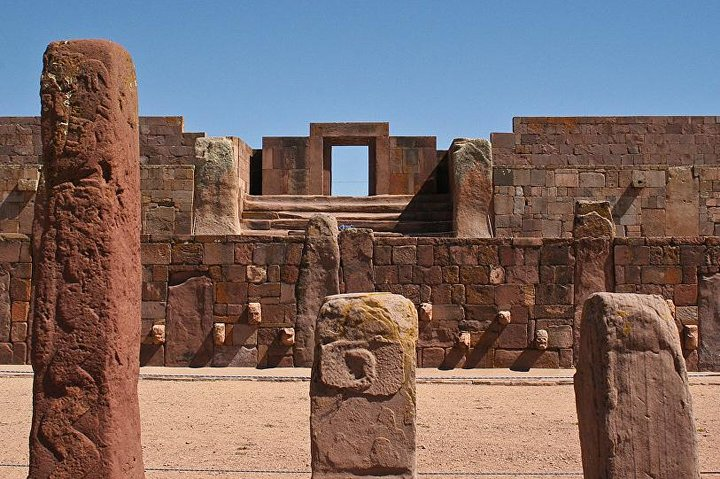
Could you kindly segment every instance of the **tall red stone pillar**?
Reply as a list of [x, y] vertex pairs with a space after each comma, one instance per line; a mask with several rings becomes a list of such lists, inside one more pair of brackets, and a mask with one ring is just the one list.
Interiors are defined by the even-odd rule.
[[30, 479], [86, 477], [128, 479], [144, 477], [137, 392], [140, 337], [140, 217], [138, 121], [135, 70], [130, 56], [121, 46], [105, 40], [82, 40], [51, 43], [46, 50], [41, 81], [44, 194], [36, 206], [34, 233], [37, 237], [34, 260], [35, 281], [32, 364], [35, 372], [33, 399], [33, 420], [30, 438]]

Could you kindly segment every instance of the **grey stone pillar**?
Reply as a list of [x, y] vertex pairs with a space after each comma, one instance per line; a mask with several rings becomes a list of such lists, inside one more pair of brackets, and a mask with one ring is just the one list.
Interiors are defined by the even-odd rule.
[[575, 377], [575, 388], [584, 475], [585, 479], [620, 479], [646, 477], [658, 479], [699, 478], [696, 434], [686, 370], [676, 326], [666, 302], [661, 296], [611, 293], [598, 293], [590, 296], [584, 307], [579, 360]]
[[233, 235], [240, 234], [239, 204], [240, 186], [238, 163], [238, 158], [231, 140], [223, 137], [213, 138], [200, 137], [195, 140], [195, 151], [197, 162], [195, 173], [195, 181], [193, 233], [197, 235]]
[[453, 228], [457, 237], [467, 237], [488, 238], [493, 237], [490, 218], [493, 193], [492, 170], [492, 156], [490, 142], [484, 139], [463, 139], [454, 139], [449, 150], [451, 191], [453, 203]]
[[387, 478], [408, 479], [416, 477], [415, 434], [415, 375], [418, 328], [417, 312], [412, 302], [402, 296], [388, 293], [356, 293], [328, 297], [320, 312], [316, 333], [316, 352], [311, 383], [311, 451], [313, 479], [346, 478]]

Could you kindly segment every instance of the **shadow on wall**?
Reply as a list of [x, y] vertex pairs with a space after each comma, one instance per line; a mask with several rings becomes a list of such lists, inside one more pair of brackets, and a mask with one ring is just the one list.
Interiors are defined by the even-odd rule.
[[623, 192], [620, 197], [613, 206], [612, 211], [612, 216], [616, 224], [620, 224], [620, 219], [627, 214], [635, 201], [641, 193], [642, 189], [629, 185]]
[[449, 195], [449, 164], [448, 155], [445, 154], [418, 192], [409, 202], [398, 218], [397, 232], [405, 234], [417, 234], [422, 233], [423, 236], [449, 236], [453, 234], [452, 217], [452, 205]]
[[35, 191], [20, 191], [16, 185], [13, 190], [9, 194], [0, 204], [0, 221], [7, 220], [11, 220], [17, 218], [25, 207], [28, 205], [35, 195]]

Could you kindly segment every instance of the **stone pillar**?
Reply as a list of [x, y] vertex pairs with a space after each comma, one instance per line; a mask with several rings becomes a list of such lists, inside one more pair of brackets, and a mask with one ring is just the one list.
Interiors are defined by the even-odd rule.
[[121, 46], [105, 40], [77, 40], [51, 43], [46, 50], [41, 80], [44, 199], [36, 205], [34, 232], [43, 232], [35, 256], [33, 341], [32, 362], [35, 373], [33, 397], [33, 421], [30, 436], [30, 478], [144, 478], [137, 392], [140, 338], [140, 215], [138, 122], [135, 68], [129, 55]]
[[578, 201], [575, 205], [575, 211], [573, 233], [575, 240], [574, 301], [573, 344], [573, 358], [575, 363], [579, 355], [580, 333], [582, 326], [582, 309], [586, 299], [593, 293], [609, 291], [614, 291], [614, 261], [613, 240], [615, 236], [615, 227], [612, 219], [609, 201]]
[[325, 297], [339, 293], [339, 267], [340, 259], [337, 222], [333, 216], [322, 214], [314, 216], [309, 220], [306, 231], [306, 237], [300, 263], [298, 279], [296, 286], [296, 341], [294, 347], [294, 366], [309, 367], [313, 364], [315, 323]]
[[374, 243], [373, 231], [370, 229], [351, 228], [343, 230], [339, 234], [339, 243], [343, 282], [347, 293], [360, 292], [371, 292], [375, 291], [373, 267]]
[[699, 338], [698, 353], [698, 366], [701, 371], [720, 371], [720, 273], [709, 275], [701, 275], [698, 286], [698, 334]]
[[493, 236], [490, 217], [493, 193], [491, 144], [486, 139], [454, 139], [450, 148], [450, 165], [451, 187], [453, 206], [453, 228], [457, 237], [489, 238]]
[[360, 293], [331, 296], [326, 299], [317, 321], [316, 352], [311, 381], [311, 456], [313, 479], [334, 478], [416, 478], [415, 435], [415, 384], [416, 346], [418, 334], [417, 312], [412, 302], [402, 296], [388, 293]]
[[696, 434], [686, 370], [676, 326], [666, 302], [659, 296], [615, 293], [598, 293], [590, 296], [584, 305], [580, 353], [575, 380], [575, 388], [584, 475], [585, 479], [624, 479], [634, 477], [652, 477], [656, 479], [699, 478]]
[[240, 234], [239, 200], [240, 188], [238, 164], [238, 158], [231, 140], [223, 137], [209, 138], [202, 137], [195, 140], [195, 154], [198, 162], [195, 171], [195, 183], [193, 233], [197, 235], [233, 235]]

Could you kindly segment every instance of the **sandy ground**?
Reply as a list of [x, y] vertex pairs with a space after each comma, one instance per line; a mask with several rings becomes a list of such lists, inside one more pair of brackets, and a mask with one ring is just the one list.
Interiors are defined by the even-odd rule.
[[[146, 378], [139, 383], [143, 432], [144, 456], [148, 479], [262, 478], [275, 477], [309, 478], [309, 416], [308, 383], [303, 381], [191, 380]], [[573, 390], [566, 372], [559, 382], [551, 380], [544, 385], [530, 385], [522, 379], [514, 385], [469, 384], [461, 378], [479, 375], [488, 379], [505, 375], [502, 371], [476, 371], [455, 373], [453, 382], [437, 383], [427, 377], [453, 376], [447, 372], [424, 373], [425, 380], [418, 383], [418, 469], [421, 477], [434, 477], [430, 473], [446, 472], [445, 478], [489, 477], [498, 478], [520, 477], [533, 478], [532, 472], [544, 471], [543, 477], [581, 477], [580, 453]], [[25, 478], [27, 473], [27, 438], [31, 416], [31, 377], [4, 377], [0, 372], [0, 478]], [[720, 378], [708, 380], [700, 378], [690, 381], [699, 439], [701, 470], [720, 471], [720, 454], [716, 445], [720, 440]], [[259, 375], [306, 375], [308, 370], [269, 370]], [[249, 370], [223, 370], [223, 374], [256, 374]], [[720, 478], [720, 474], [707, 474], [702, 477]], [[203, 469], [228, 471], [203, 473]]]

